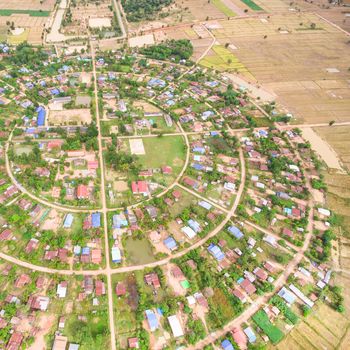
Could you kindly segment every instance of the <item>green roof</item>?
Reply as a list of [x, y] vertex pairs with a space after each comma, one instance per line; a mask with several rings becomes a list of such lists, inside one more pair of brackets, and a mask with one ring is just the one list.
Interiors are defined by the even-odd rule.
[[182, 281], [181, 282], [181, 286], [185, 289], [191, 288], [190, 287], [190, 283], [186, 280]]

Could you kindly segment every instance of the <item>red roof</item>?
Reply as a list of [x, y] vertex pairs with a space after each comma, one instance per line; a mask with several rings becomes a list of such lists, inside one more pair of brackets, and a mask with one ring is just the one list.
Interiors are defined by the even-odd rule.
[[88, 161], [88, 164], [87, 165], [89, 170], [93, 170], [98, 169], [99, 163], [98, 165], [98, 161]]
[[116, 292], [117, 296], [122, 296], [126, 294], [126, 287], [124, 283], [122, 282], [118, 282], [116, 286]]
[[128, 340], [128, 344], [129, 348], [137, 348], [135, 349], [139, 348], [138, 338], [134, 337], [136, 338], [129, 338]]
[[12, 231], [9, 229], [5, 229], [0, 235], [0, 241], [8, 240], [11, 239], [12, 235]]
[[148, 186], [146, 182], [144, 181], [138, 181], [138, 192], [141, 193], [148, 193]]
[[105, 285], [103, 281], [97, 280], [95, 286], [95, 290], [96, 296], [100, 296], [105, 294], [106, 293], [105, 289]]
[[86, 186], [82, 184], [81, 184], [77, 186], [76, 194], [78, 199], [84, 199], [88, 198], [88, 190], [87, 186]]
[[254, 285], [247, 279], [245, 279], [240, 285], [246, 292], [249, 296], [250, 295], [254, 293], [255, 293], [256, 289]]
[[150, 273], [144, 276], [145, 282], [149, 285], [153, 285], [154, 288], [160, 288], [160, 282], [158, 276], [155, 272], [151, 273]]
[[23, 287], [27, 284], [31, 282], [31, 281], [30, 277], [27, 274], [23, 274], [21, 275], [17, 278], [15, 282], [15, 286], [18, 288], [22, 288]]
[[173, 197], [177, 199], [179, 199], [181, 196], [181, 192], [177, 190], [174, 190], [172, 193]]
[[162, 168], [162, 172], [165, 174], [171, 174], [172, 172], [172, 168], [169, 166], [163, 166]]
[[6, 350], [18, 350], [20, 347], [23, 340], [23, 336], [22, 334], [18, 332], [14, 332], [11, 337], [7, 345]]
[[239, 291], [238, 289], [234, 289], [232, 292], [233, 295], [237, 297], [240, 301], [243, 301], [245, 298], [244, 294]]
[[100, 264], [102, 260], [102, 256], [101, 249], [92, 249], [91, 254], [91, 259], [92, 263], [96, 264]]

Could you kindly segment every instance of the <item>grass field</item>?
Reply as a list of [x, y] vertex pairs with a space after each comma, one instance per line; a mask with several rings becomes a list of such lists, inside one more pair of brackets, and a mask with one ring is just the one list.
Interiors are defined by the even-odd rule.
[[34, 10], [28, 10], [10, 9], [0, 9], [0, 16], [10, 16], [13, 14], [27, 14], [32, 17], [48, 17], [50, 14], [50, 12], [48, 11]]
[[263, 11], [263, 9], [254, 2], [251, 0], [241, 0], [241, 1], [253, 10], [256, 11]]
[[211, 2], [223, 13], [227, 16], [229, 17], [233, 17], [237, 15], [229, 8], [220, 0], [212, 0]]
[[184, 142], [181, 136], [175, 136], [173, 137], [161, 137], [143, 138], [143, 142], [146, 154], [138, 156], [140, 162], [146, 169], [150, 167], [153, 168], [160, 168], [161, 166], [168, 165], [172, 167], [174, 172], [181, 170], [184, 163], [185, 153], [185, 149]]

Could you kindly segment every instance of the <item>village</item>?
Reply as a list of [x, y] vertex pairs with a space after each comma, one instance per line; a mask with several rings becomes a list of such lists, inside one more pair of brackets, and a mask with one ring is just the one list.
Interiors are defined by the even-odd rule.
[[334, 213], [327, 207], [320, 172], [322, 164], [298, 128], [288, 123], [291, 118], [274, 104], [252, 99], [243, 87], [234, 86], [218, 72], [191, 64], [185, 60], [161, 61], [135, 51], [99, 51], [92, 46], [60, 56], [51, 48], [14, 47], [1, 43], [0, 102], [0, 167], [0, 263], [2, 289], [0, 301], [0, 347], [6, 349], [197, 349], [251, 349], [278, 344], [303, 320], [325, 303], [338, 315], [344, 312], [343, 296], [333, 277], [332, 254]]

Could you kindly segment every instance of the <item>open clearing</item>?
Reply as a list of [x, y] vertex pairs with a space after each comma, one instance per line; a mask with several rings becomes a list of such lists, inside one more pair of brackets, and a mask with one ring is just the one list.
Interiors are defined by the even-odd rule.
[[91, 113], [90, 109], [85, 108], [87, 109], [73, 109], [58, 111], [50, 111], [48, 119], [49, 125], [75, 125], [82, 124], [91, 123], [92, 118], [91, 117]]
[[142, 139], [131, 139], [129, 140], [130, 150], [131, 154], [138, 155], [145, 155], [145, 153], [146, 153], [144, 148], [143, 141]]
[[89, 27], [94, 28], [103, 28], [103, 27], [107, 28], [111, 27], [111, 18], [105, 18], [101, 17], [103, 18], [90, 18], [89, 21]]
[[328, 168], [335, 169], [341, 172], [343, 171], [342, 166], [339, 159], [337, 154], [331, 146], [323, 139], [311, 128], [302, 128], [302, 134], [304, 139], [310, 142], [311, 147], [322, 159], [326, 164]]

